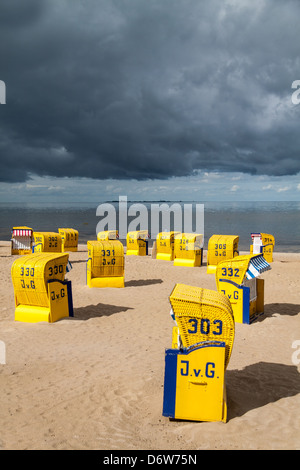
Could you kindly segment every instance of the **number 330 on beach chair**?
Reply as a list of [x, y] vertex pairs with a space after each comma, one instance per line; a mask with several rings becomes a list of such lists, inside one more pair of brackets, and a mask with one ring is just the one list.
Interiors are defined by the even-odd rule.
[[38, 322], [54, 322], [65, 317], [73, 316], [73, 305], [72, 298], [71, 281], [63, 280], [68, 266], [68, 254], [38, 253], [34, 254], [26, 255], [18, 259], [13, 263], [11, 271], [15, 297], [15, 320], [17, 321], [33, 323]]
[[[170, 297], [172, 316], [176, 323], [173, 333], [173, 348], [165, 350], [165, 371], [163, 409], [163, 415], [170, 418], [203, 421], [227, 421], [227, 408], [225, 378], [225, 373], [231, 354], [234, 338], [234, 321], [230, 301], [223, 295], [218, 292], [177, 283]], [[174, 341], [176, 337], [180, 338], [178, 342]]]

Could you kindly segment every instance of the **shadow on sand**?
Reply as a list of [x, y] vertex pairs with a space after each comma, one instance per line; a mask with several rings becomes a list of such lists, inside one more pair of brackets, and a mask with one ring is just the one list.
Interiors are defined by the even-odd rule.
[[70, 317], [70, 319], [75, 320], [87, 320], [92, 318], [107, 317], [121, 312], [125, 312], [132, 309], [131, 307], [119, 306], [100, 303], [96, 305], [89, 305], [84, 307], [76, 308], [74, 310], [74, 317]]
[[264, 313], [258, 316], [254, 321], [255, 323], [263, 321], [267, 318], [273, 317], [276, 314], [283, 315], [294, 316], [300, 313], [300, 305], [298, 304], [284, 303], [272, 303], [270, 304], [266, 304], [264, 307]]
[[160, 284], [164, 281], [161, 279], [143, 279], [139, 280], [133, 280], [125, 282], [125, 287], [140, 286], [150, 285], [155, 284]]
[[227, 370], [226, 375], [227, 404], [228, 406], [228, 420], [241, 416], [249, 411], [277, 401], [283, 398], [295, 396], [300, 393], [300, 374], [296, 366], [274, 363], [261, 362], [248, 366], [241, 370]]

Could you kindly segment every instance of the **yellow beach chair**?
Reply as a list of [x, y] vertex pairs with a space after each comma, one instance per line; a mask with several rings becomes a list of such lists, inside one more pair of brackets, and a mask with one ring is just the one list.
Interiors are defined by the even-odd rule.
[[77, 252], [78, 250], [78, 231], [74, 229], [70, 228], [59, 228], [58, 231], [61, 236], [62, 244], [62, 252]]
[[227, 296], [231, 304], [234, 316], [235, 322], [250, 324], [256, 317], [264, 312], [264, 279], [259, 279], [259, 276], [272, 268], [262, 255], [241, 255], [229, 260], [223, 261], [217, 265], [216, 274], [216, 283], [218, 291]]
[[127, 233], [126, 242], [127, 242], [127, 246], [126, 255], [144, 256], [148, 255], [148, 240], [149, 236], [148, 231], [140, 230], [142, 231], [132, 231]]
[[187, 233], [180, 233], [175, 235], [174, 250], [174, 266], [182, 266], [197, 267], [202, 265], [203, 255], [203, 234]]
[[120, 288], [124, 287], [124, 251], [123, 244], [118, 240], [105, 240], [101, 241], [88, 241], [87, 244], [88, 253], [87, 270], [87, 285], [90, 287], [97, 287], [101, 288], [108, 287], [115, 287]]
[[171, 314], [177, 325], [173, 328], [172, 343], [172, 349], [165, 349], [165, 371], [164, 384], [163, 415], [170, 418], [200, 421], [227, 421], [227, 408], [225, 378], [225, 373], [231, 355], [234, 339], [235, 328], [232, 310], [230, 303], [226, 297], [218, 292], [177, 283], [170, 296]]
[[172, 231], [170, 232], [162, 232], [158, 233], [156, 240], [156, 259], [171, 261], [175, 260], [174, 259], [174, 241], [175, 235], [179, 234], [179, 232], [176, 232]]
[[239, 254], [238, 249], [239, 236], [235, 235], [214, 235], [210, 237], [208, 244], [207, 259], [207, 273], [215, 273], [217, 264], [224, 260], [233, 258]]
[[64, 279], [66, 273], [69, 254], [41, 253], [33, 253], [25, 256], [16, 260], [12, 265], [11, 272], [15, 298], [15, 320], [23, 322], [54, 322], [65, 317], [73, 316], [73, 308], [71, 282]]
[[12, 231], [11, 246], [11, 255], [21, 255], [30, 254], [32, 251], [33, 233], [33, 229], [29, 227], [25, 226], [16, 226], [18, 227], [13, 227]]
[[62, 238], [60, 234], [55, 232], [33, 232], [33, 253], [45, 252], [62, 253]]
[[250, 254], [262, 254], [268, 263], [274, 262], [273, 261], [273, 252], [275, 244], [275, 239], [273, 235], [264, 233], [251, 233], [251, 237], [253, 242], [250, 246]]

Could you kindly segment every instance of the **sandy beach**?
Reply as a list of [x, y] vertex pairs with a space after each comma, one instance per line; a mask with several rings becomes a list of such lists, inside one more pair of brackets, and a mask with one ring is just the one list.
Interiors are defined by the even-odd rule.
[[0, 449], [30, 449], [177, 450], [226, 449], [300, 449], [300, 366], [295, 359], [300, 357], [293, 345], [300, 340], [300, 254], [275, 252], [271, 270], [263, 274], [265, 281], [265, 314], [251, 325], [237, 324], [232, 355], [226, 374], [228, 417], [227, 423], [217, 422], [194, 422], [170, 420], [162, 416], [165, 349], [171, 347], [173, 321], [170, 316], [169, 296], [175, 284], [180, 283], [216, 290], [215, 276], [206, 273], [206, 251], [203, 266], [198, 268], [176, 267], [171, 262], [152, 259], [151, 255], [144, 257], [125, 257], [125, 289], [91, 289], [86, 286], [87, 245], [80, 245], [78, 252], [69, 254], [73, 268], [66, 276], [72, 283], [74, 317], [61, 320], [55, 323], [22, 323], [14, 321], [14, 295], [11, 277], [11, 266], [16, 257], [10, 255], [10, 242], [0, 242], [0, 297], [1, 301], [0, 340], [5, 343], [6, 363], [0, 365], [1, 398], [0, 403]]

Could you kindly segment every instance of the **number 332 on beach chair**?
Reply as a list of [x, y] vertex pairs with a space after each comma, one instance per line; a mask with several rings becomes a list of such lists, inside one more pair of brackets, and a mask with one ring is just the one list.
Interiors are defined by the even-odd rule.
[[15, 320], [18, 321], [34, 323], [37, 322], [54, 322], [65, 317], [73, 316], [73, 305], [72, 298], [71, 281], [63, 280], [68, 266], [68, 254], [38, 253], [23, 256], [13, 263], [11, 270], [15, 299]]
[[262, 255], [241, 255], [229, 260], [224, 261], [218, 264], [216, 272], [216, 282], [218, 291], [227, 296], [231, 304], [234, 316], [235, 322], [250, 324], [256, 317], [264, 312], [264, 279], [257, 278], [264, 272], [271, 269], [271, 267]]
[[[163, 415], [170, 418], [200, 421], [227, 421], [227, 408], [225, 378], [225, 374], [233, 346], [235, 326], [230, 301], [223, 295], [218, 292], [177, 283], [169, 299], [172, 307], [171, 314], [177, 325], [173, 332], [173, 348], [165, 350], [165, 371], [164, 386]], [[176, 335], [180, 340], [176, 346]]]

